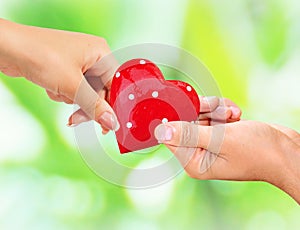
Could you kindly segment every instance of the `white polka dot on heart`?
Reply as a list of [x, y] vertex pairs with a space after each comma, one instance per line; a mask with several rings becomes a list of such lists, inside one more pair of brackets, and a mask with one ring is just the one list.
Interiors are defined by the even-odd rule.
[[189, 92], [193, 90], [192, 89], [191, 86], [187, 86], [186, 88], [188, 92], [189, 90]]
[[128, 96], [129, 100], [134, 100], [135, 97], [134, 94], [129, 94]]
[[167, 123], [168, 121], [168, 119], [167, 118], [163, 118], [162, 121], [162, 123]]
[[127, 122], [126, 125], [126, 127], [130, 129], [131, 127], [132, 129], [132, 125], [133, 126], [131, 122]]
[[120, 72], [118, 72], [115, 74], [116, 78], [119, 78], [120, 76]]
[[141, 65], [146, 64], [146, 61], [144, 60], [140, 60], [140, 64], [143, 64]]
[[153, 91], [152, 93], [152, 97], [157, 98], [158, 96], [158, 92], [157, 91]]

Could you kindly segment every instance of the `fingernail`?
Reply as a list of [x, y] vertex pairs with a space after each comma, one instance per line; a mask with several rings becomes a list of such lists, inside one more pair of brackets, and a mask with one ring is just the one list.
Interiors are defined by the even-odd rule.
[[240, 110], [239, 108], [232, 106], [230, 108], [232, 112], [234, 118], [237, 118], [239, 116]]
[[75, 127], [82, 123], [86, 122], [90, 120], [87, 116], [80, 114], [75, 113], [69, 120], [68, 124], [66, 125], [69, 127]]
[[100, 123], [105, 127], [110, 130], [112, 130], [117, 131], [120, 127], [120, 126], [117, 119], [112, 113], [108, 112], [104, 112], [101, 116], [98, 121]]
[[170, 141], [172, 139], [173, 133], [174, 131], [172, 127], [165, 125], [159, 125], [155, 130], [155, 136], [159, 143], [161, 143], [165, 141]]
[[71, 128], [74, 127], [75, 127], [79, 124], [73, 124], [69, 122], [66, 126]]

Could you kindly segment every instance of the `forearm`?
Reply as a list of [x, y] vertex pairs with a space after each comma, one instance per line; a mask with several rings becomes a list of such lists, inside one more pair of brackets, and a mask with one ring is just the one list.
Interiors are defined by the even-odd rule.
[[277, 187], [281, 189], [291, 196], [294, 200], [300, 204], [300, 146], [294, 143], [295, 142], [290, 142], [288, 147], [286, 147], [286, 150], [284, 154], [285, 157], [283, 162], [282, 169], [277, 169], [281, 171], [282, 171], [282, 178], [281, 180], [274, 183]]
[[2, 19], [0, 19], [0, 71], [9, 76], [14, 76], [12, 77], [20, 76], [24, 76], [24, 68], [32, 63], [31, 57], [37, 49], [33, 49], [33, 44], [29, 42], [31, 32], [28, 26], [23, 25], [12, 22]]
[[19, 71], [18, 61], [19, 61], [22, 55], [20, 55], [20, 48], [18, 45], [18, 41], [22, 40], [22, 39], [18, 34], [18, 24], [13, 23], [9, 21], [2, 19], [0, 19], [0, 71], [1, 71], [8, 75], [15, 75], [14, 73]]
[[[15, 28], [14, 28], [16, 24], [0, 18], [0, 62], [1, 66], [3, 66], [9, 64], [9, 62], [11, 62], [12, 57], [15, 52], [14, 45], [16, 38], [17, 40], [14, 30], [15, 32]], [[22, 38], [17, 38], [20, 39]]]

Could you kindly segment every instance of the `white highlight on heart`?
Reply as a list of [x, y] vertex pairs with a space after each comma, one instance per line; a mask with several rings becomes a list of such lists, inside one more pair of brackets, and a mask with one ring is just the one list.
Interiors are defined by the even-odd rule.
[[146, 61], [144, 60], [140, 60], [140, 64], [143, 64], [141, 65], [146, 64]]
[[158, 92], [157, 91], [153, 91], [152, 93], [152, 97], [157, 98], [158, 96]]
[[188, 92], [189, 90], [189, 92], [193, 90], [192, 89], [191, 86], [187, 86], [186, 88]]
[[120, 76], [120, 72], [118, 72], [115, 74], [116, 78], [119, 78]]
[[163, 118], [162, 121], [162, 123], [167, 123], [168, 121], [168, 119], [167, 118]]
[[129, 100], [134, 100], [135, 97], [134, 94], [129, 94], [128, 96]]
[[126, 125], [126, 127], [130, 129], [131, 127], [132, 129], [132, 125], [133, 126], [131, 122], [127, 122]]

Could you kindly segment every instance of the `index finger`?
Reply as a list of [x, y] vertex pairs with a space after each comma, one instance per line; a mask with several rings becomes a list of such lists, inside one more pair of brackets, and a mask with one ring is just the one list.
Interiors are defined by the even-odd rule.
[[111, 52], [110, 54], [103, 57], [84, 73], [85, 78], [95, 91], [98, 92], [104, 88], [110, 90], [111, 86], [112, 79], [115, 72], [119, 66], [119, 64]]

